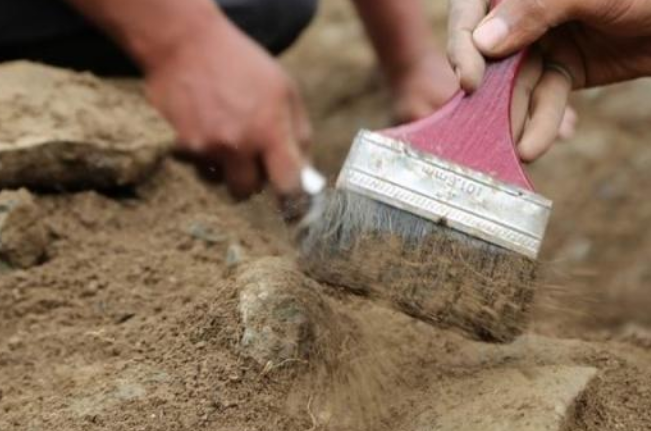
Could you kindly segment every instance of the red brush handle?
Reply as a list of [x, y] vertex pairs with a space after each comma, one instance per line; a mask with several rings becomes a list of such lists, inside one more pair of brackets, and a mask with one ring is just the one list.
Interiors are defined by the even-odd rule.
[[[522, 52], [507, 59], [489, 64], [482, 84], [478, 90], [469, 96], [460, 92], [438, 111], [428, 118], [408, 125], [382, 131], [381, 133], [410, 144], [416, 149], [489, 175], [504, 182], [533, 190], [531, 183], [520, 162], [511, 132], [511, 103], [514, 86], [521, 66], [526, 54]], [[493, 6], [500, 1], [493, 1]]]

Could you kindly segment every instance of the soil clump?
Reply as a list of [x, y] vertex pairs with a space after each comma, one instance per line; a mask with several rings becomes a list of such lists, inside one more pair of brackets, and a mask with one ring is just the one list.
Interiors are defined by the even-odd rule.
[[89, 74], [84, 74], [28, 62], [13, 62], [0, 65], [0, 187], [28, 187], [53, 190], [89, 188], [112, 188], [142, 182], [170, 149], [174, 136], [170, 128], [146, 101], [142, 93], [101, 80]]

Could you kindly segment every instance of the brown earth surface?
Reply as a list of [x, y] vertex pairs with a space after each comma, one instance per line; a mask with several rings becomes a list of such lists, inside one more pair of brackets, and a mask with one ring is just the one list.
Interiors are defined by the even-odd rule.
[[[555, 210], [542, 259], [548, 282], [541, 288], [533, 322], [527, 334], [509, 345], [484, 344], [422, 323], [386, 307], [307, 280], [293, 270], [294, 250], [271, 202], [263, 195], [246, 204], [233, 204], [221, 186], [204, 181], [191, 166], [168, 157], [146, 182], [119, 191], [33, 194], [48, 241], [39, 265], [24, 269], [0, 265], [0, 430], [87, 430], [346, 431], [475, 429], [470, 422], [454, 427], [472, 415], [528, 417], [547, 400], [528, 395], [543, 377], [597, 373], [564, 415], [559, 429], [583, 431], [650, 430], [651, 422], [651, 203], [647, 195], [651, 185], [651, 84], [641, 81], [585, 93], [574, 100], [582, 119], [576, 138], [559, 145], [530, 171], [541, 193], [555, 200]], [[343, 0], [327, 2], [318, 21], [296, 48], [283, 60], [304, 88], [317, 133], [315, 163], [334, 177], [357, 128], [378, 128], [388, 123], [388, 97], [379, 80], [361, 30]], [[298, 336], [313, 340], [307, 351], [292, 360], [263, 364], [243, 355], [240, 298], [244, 284], [267, 279], [295, 293], [308, 286], [310, 294], [294, 293], [312, 319]], [[431, 13], [439, 37], [443, 37], [444, 9], [432, 2]], [[495, 390], [497, 384], [513, 385], [506, 391]]]

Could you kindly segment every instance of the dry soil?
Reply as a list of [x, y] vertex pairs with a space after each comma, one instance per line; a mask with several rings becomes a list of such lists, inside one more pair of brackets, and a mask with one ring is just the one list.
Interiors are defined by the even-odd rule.
[[[338, 328], [336, 336], [326, 344], [335, 360], [323, 362], [314, 350], [307, 358], [267, 368], [242, 355], [238, 271], [257, 266], [257, 258], [275, 257], [291, 263], [295, 252], [273, 206], [264, 195], [244, 204], [233, 204], [221, 186], [204, 181], [191, 166], [168, 157], [145, 183], [114, 192], [34, 193], [49, 240], [42, 264], [26, 269], [3, 267], [0, 276], [0, 430], [176, 430], [300, 431], [313, 430], [422, 430], [424, 418], [443, 421], [446, 411], [471, 399], [500, 373], [515, 369], [526, 375], [539, 367], [579, 366], [597, 368], [597, 376], [579, 398], [564, 428], [578, 431], [651, 430], [651, 202], [647, 196], [651, 183], [651, 102], [651, 87], [644, 81], [621, 87], [589, 92], [574, 100], [582, 118], [579, 133], [571, 142], [561, 144], [530, 170], [541, 192], [554, 200], [556, 207], [543, 256], [543, 265], [552, 278], [544, 287], [528, 334], [509, 345], [483, 344], [425, 324], [393, 310], [323, 285], [314, 289], [333, 313], [315, 323], [321, 328]], [[301, 83], [316, 124], [315, 162], [333, 177], [351, 139], [358, 127], [379, 128], [388, 122], [386, 94], [375, 72], [371, 55], [349, 8], [341, 1], [327, 2], [316, 25], [284, 61]], [[440, 38], [444, 27], [444, 7], [433, 4], [430, 13]], [[497, 414], [505, 407], [487, 396], [479, 411]], [[527, 416], [529, 410], [523, 405], [517, 413]]]

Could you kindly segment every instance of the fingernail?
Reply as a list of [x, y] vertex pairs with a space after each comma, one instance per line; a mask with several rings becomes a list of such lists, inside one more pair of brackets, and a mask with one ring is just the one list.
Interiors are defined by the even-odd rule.
[[505, 40], [508, 35], [509, 29], [507, 24], [503, 19], [496, 17], [489, 20], [483, 23], [474, 31], [473, 36], [474, 41], [481, 50], [490, 51], [496, 48], [499, 44]]

